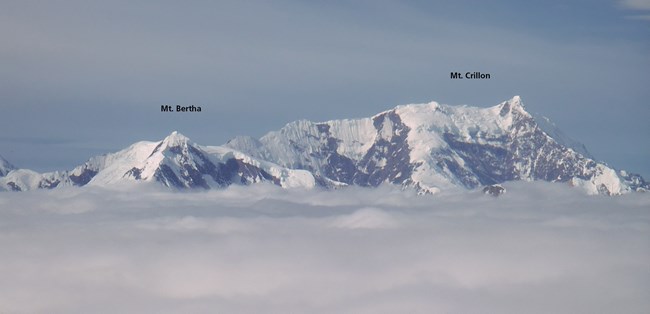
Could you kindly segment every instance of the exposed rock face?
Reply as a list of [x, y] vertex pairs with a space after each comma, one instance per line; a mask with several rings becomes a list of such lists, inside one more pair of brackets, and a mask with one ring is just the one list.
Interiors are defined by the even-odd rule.
[[482, 190], [484, 194], [489, 195], [496, 197], [506, 193], [506, 189], [503, 186], [496, 184], [494, 185], [485, 186]]
[[312, 175], [305, 171], [286, 169], [268, 162], [257, 160], [231, 149], [220, 147], [204, 147], [197, 145], [181, 134], [174, 132], [161, 142], [139, 142], [120, 152], [92, 158], [87, 162], [71, 171], [40, 174], [26, 169], [11, 173], [9, 178], [3, 178], [5, 189], [17, 191], [39, 188], [48, 189], [65, 186], [101, 185], [132, 181], [156, 182], [168, 187], [178, 189], [206, 189], [227, 186], [233, 184], [248, 184], [265, 181], [282, 186], [301, 186], [310, 187], [315, 184]]
[[279, 131], [269, 133], [259, 140], [241, 137], [231, 140], [226, 146], [289, 168], [304, 169], [313, 173], [318, 183], [325, 186], [346, 185], [375, 186], [386, 183], [414, 187], [424, 192], [435, 192], [441, 189], [461, 186], [470, 189], [514, 180], [564, 182], [583, 187], [590, 193], [616, 194], [648, 188], [648, 184], [639, 176], [618, 174], [613, 169], [590, 158], [583, 145], [566, 137], [545, 118], [543, 127], [539, 125], [536, 119], [526, 111], [520, 98], [516, 96], [510, 100], [489, 108], [443, 106], [436, 103], [400, 106], [367, 119], [349, 120], [337, 120], [319, 123], [299, 121], [287, 125]]
[[71, 171], [40, 174], [24, 169], [16, 169], [0, 157], [0, 188], [7, 190], [27, 190], [36, 188], [112, 184], [127, 181], [157, 182], [165, 186], [182, 189], [189, 188], [205, 189], [230, 185], [269, 182], [286, 187], [310, 187], [316, 184], [329, 188], [350, 185], [373, 187], [383, 184], [393, 184], [417, 189], [420, 193], [435, 193], [443, 189], [458, 188], [472, 189], [514, 180], [564, 182], [586, 189], [588, 193], [613, 195], [627, 192], [649, 190], [650, 186], [641, 176], [613, 169], [592, 159], [583, 145], [566, 137], [546, 119], [538, 120], [526, 111], [520, 98], [516, 97], [489, 108], [441, 105], [436, 103], [400, 106], [365, 119], [328, 121], [317, 123], [303, 120], [290, 123], [278, 131], [271, 132], [261, 138], [237, 137], [222, 146], [199, 146], [175, 131], [161, 142], [139, 142], [117, 153], [94, 157]]
[[620, 177], [624, 179], [625, 183], [629, 186], [632, 191], [646, 192], [646, 191], [650, 190], [650, 183], [645, 181], [641, 175], [633, 173], [629, 173], [625, 171], [619, 171]]

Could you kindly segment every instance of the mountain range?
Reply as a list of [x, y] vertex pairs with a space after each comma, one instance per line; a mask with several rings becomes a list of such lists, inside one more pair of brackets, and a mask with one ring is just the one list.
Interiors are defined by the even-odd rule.
[[43, 173], [17, 168], [0, 156], [0, 190], [21, 191], [36, 189], [52, 189], [67, 186], [104, 185], [147, 182], [177, 189], [205, 189], [226, 187], [232, 184], [248, 184], [268, 182], [287, 188], [339, 188], [353, 185], [367, 187], [389, 184], [415, 189], [420, 193], [434, 193], [450, 189], [470, 189], [511, 181], [542, 181], [562, 182], [585, 189], [587, 193], [613, 195], [650, 189], [650, 184], [639, 175], [613, 169], [604, 163], [596, 161], [582, 144], [567, 137], [547, 118], [534, 116], [527, 112], [519, 95], [490, 108], [444, 105], [436, 103], [401, 105], [368, 118], [335, 120], [325, 122], [295, 121], [258, 139], [246, 136], [235, 137], [222, 146], [202, 146], [175, 131], [160, 142], [141, 141], [115, 153], [94, 157], [71, 170]]

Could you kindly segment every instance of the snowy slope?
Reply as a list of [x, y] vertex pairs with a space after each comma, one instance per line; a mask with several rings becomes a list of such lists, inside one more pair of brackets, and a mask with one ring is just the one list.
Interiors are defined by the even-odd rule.
[[547, 117], [539, 115], [533, 115], [537, 124], [540, 128], [543, 131], [557, 142], [562, 145], [572, 149], [586, 157], [593, 159], [594, 158], [588, 150], [584, 144], [571, 138], [565, 134]]
[[398, 106], [369, 118], [314, 122], [303, 120], [292, 122], [277, 131], [270, 132], [259, 139], [243, 136], [234, 138], [222, 146], [200, 146], [176, 131], [158, 142], [138, 142], [119, 152], [95, 157], [70, 171], [39, 174], [29, 170], [16, 170], [6, 161], [0, 158], [0, 190], [24, 190], [69, 186], [104, 185], [138, 182], [155, 183], [178, 189], [199, 188], [206, 189], [238, 184], [269, 182], [285, 187], [312, 187], [319, 185], [328, 188], [350, 185], [373, 187], [383, 184], [393, 184], [416, 189], [422, 193], [436, 193], [442, 190], [475, 188], [514, 180], [564, 182], [568, 185], [577, 186], [592, 194], [616, 194], [649, 189], [650, 185], [639, 175], [615, 170], [592, 159], [583, 145], [567, 137], [546, 118], [536, 118], [527, 112], [520, 97], [516, 96], [490, 108], [442, 105], [435, 102]]
[[178, 132], [174, 132], [163, 140], [158, 142], [139, 142], [119, 152], [94, 157], [71, 171], [40, 174], [30, 170], [21, 169], [12, 171], [5, 177], [0, 179], [0, 185], [3, 189], [19, 191], [41, 188], [53, 188], [65, 186], [106, 185], [130, 182], [143, 182], [158, 183], [168, 187], [183, 189], [188, 188], [207, 188], [223, 187], [232, 184], [248, 184], [266, 181], [285, 187], [303, 187], [310, 188], [315, 186], [314, 178], [308, 171], [287, 169], [266, 161], [258, 160], [232, 149], [223, 147], [199, 146]]
[[326, 186], [333, 183], [372, 186], [387, 183], [414, 187], [424, 192], [431, 192], [460, 187], [469, 188], [515, 180], [534, 180], [557, 181], [582, 186], [590, 193], [619, 194], [648, 185], [639, 177], [639, 184], [629, 184], [629, 180], [605, 165], [593, 160], [582, 145], [569, 139], [547, 119], [541, 127], [533, 116], [527, 112], [520, 97], [516, 96], [489, 109], [466, 106], [449, 106], [436, 103], [402, 105], [369, 118], [353, 120], [337, 120], [317, 123], [308, 121], [299, 121], [288, 124], [279, 131], [271, 132], [258, 140], [242, 137], [228, 141], [227, 146], [286, 167], [310, 170], [319, 182]]

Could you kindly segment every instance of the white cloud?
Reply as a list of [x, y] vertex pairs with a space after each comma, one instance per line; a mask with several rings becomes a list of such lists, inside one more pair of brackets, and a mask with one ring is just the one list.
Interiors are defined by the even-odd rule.
[[0, 290], [0, 312], [56, 313], [60, 312], [253, 313], [265, 312], [354, 313], [432, 312], [471, 313], [567, 313], [612, 312], [643, 313], [650, 305], [647, 295], [650, 288], [650, 195], [642, 193], [620, 197], [590, 197], [563, 185], [543, 183], [508, 184], [508, 194], [498, 198], [487, 197], [478, 192], [419, 197], [387, 187], [376, 189], [355, 188], [337, 191], [290, 191], [262, 185], [196, 193], [171, 193], [157, 190], [133, 191], [82, 189], [0, 194]]
[[398, 222], [389, 214], [377, 208], [367, 207], [358, 210], [351, 214], [338, 217], [331, 226], [338, 228], [353, 229], [377, 229], [394, 228], [398, 226]]
[[626, 18], [630, 19], [645, 20], [650, 20], [650, 15], [636, 15], [634, 16], [627, 16]]
[[648, 0], [624, 0], [620, 1], [621, 5], [626, 8], [636, 10], [650, 10], [650, 1]]
[[[648, 13], [647, 11], [650, 10], [650, 0], [623, 0], [619, 2], [621, 6], [626, 9], [641, 11], [645, 11], [644, 13]], [[627, 19], [642, 20], [650, 20], [650, 14], [642, 14], [638, 15], [625, 16]]]

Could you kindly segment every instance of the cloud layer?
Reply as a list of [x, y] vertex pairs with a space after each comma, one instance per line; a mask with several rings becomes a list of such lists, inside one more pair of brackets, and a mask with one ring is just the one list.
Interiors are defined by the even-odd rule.
[[389, 188], [330, 191], [289, 191], [270, 186], [237, 187], [201, 193], [172, 193], [150, 189], [111, 190], [101, 189], [77, 189], [0, 194], [0, 278], [0, 312], [19, 313], [115, 312], [198, 313], [306, 313], [578, 313], [611, 312], [642, 313], [650, 307], [647, 295], [650, 290], [650, 195], [640, 193], [621, 197], [590, 197], [562, 185], [542, 183], [523, 183], [507, 186], [509, 192], [501, 198], [486, 197], [478, 192], [422, 197]]

